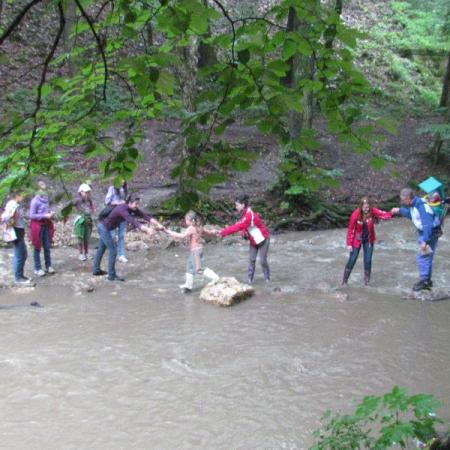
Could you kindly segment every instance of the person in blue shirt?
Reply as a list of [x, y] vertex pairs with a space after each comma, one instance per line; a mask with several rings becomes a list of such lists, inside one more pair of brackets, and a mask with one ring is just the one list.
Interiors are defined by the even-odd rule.
[[421, 198], [414, 196], [413, 190], [405, 188], [400, 191], [400, 202], [402, 206], [399, 208], [393, 208], [391, 212], [394, 214], [398, 214], [411, 220], [417, 230], [417, 242], [419, 246], [417, 256], [417, 263], [419, 274], [419, 280], [413, 287], [413, 291], [418, 291], [432, 288], [432, 265], [439, 238], [442, 234], [440, 219], [434, 212], [432, 208]]

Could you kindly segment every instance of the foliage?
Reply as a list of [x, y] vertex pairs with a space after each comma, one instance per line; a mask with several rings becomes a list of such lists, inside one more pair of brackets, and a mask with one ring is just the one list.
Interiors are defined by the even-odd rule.
[[[355, 48], [360, 33], [344, 25], [338, 13], [314, 0], [283, 0], [275, 3], [260, 16], [237, 17], [218, 0], [207, 2], [200, 0], [112, 0], [102, 4], [93, 0], [54, 0], [41, 13], [54, 16], [53, 43], [44, 60], [31, 107], [24, 108], [15, 100], [2, 113], [0, 151], [0, 195], [14, 185], [26, 183], [41, 174], [64, 180], [78, 168], [67, 166], [68, 153], [82, 149], [86, 158], [101, 158], [100, 171], [106, 177], [112, 177], [115, 184], [133, 177], [139, 162], [141, 141], [147, 120], [175, 117], [180, 123], [179, 161], [171, 173], [180, 186], [172, 207], [185, 209], [207, 196], [212, 186], [223, 183], [231, 172], [248, 170], [254, 155], [242, 146], [230, 145], [224, 137], [225, 130], [238, 119], [257, 127], [261, 133], [277, 136], [286, 153], [281, 168], [283, 189], [288, 196], [303, 196], [318, 188], [323, 181], [334, 182], [337, 174], [323, 170], [314, 163], [313, 152], [318, 146], [314, 131], [305, 129], [295, 138], [287, 122], [290, 111], [303, 112], [305, 94], [312, 93], [317, 107], [327, 120], [328, 129], [343, 142], [361, 151], [370, 151], [369, 141], [375, 130], [374, 125], [355, 126], [363, 116], [361, 102], [371, 89], [362, 74], [354, 68], [351, 49]], [[292, 58], [314, 58], [314, 75], [288, 88], [284, 83]], [[218, 55], [216, 61], [197, 71], [194, 60], [188, 56], [195, 52], [199, 42], [212, 46]], [[301, 33], [287, 31], [286, 24], [289, 11], [293, 9], [306, 25]], [[67, 53], [63, 52], [61, 42], [65, 27], [70, 27], [73, 45]], [[65, 13], [68, 3], [74, 4], [77, 17], [75, 23], [68, 23]], [[0, 37], [0, 46], [10, 36], [6, 27]], [[149, 26], [154, 37], [151, 43], [144, 35]], [[334, 48], [326, 44], [331, 34], [335, 43]], [[69, 71], [69, 63], [77, 68]]]
[[406, 389], [395, 386], [392, 391], [382, 396], [367, 396], [359, 403], [352, 414], [334, 414], [327, 412], [323, 419], [325, 423], [323, 428], [314, 432], [315, 443], [310, 450], [349, 450], [364, 449], [383, 450], [397, 446], [401, 448], [406, 448], [409, 440], [416, 439], [422, 442], [426, 442], [436, 436], [435, 426], [443, 422], [436, 417], [435, 411], [440, 405], [431, 395], [421, 394], [409, 396]]
[[[405, 107], [420, 113], [435, 108], [438, 104], [444, 70], [445, 57], [449, 49], [450, 28], [448, 28], [450, 13], [450, 4], [445, 0], [421, 1], [409, 0], [385, 2], [366, 6], [367, 17], [372, 16], [373, 24], [368, 32], [369, 38], [358, 47], [355, 52], [358, 64], [369, 77], [375, 86], [379, 86], [378, 99], [387, 104], [390, 109], [399, 108], [402, 115]], [[378, 5], [379, 9], [376, 14], [371, 10]]]

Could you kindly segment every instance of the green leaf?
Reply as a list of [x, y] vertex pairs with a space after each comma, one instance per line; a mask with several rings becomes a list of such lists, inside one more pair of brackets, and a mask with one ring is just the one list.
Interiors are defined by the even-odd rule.
[[281, 60], [275, 60], [268, 63], [267, 68], [272, 72], [281, 77], [285, 76], [288, 71], [289, 71], [290, 67], [288, 64]]
[[238, 59], [243, 65], [247, 64], [250, 59], [250, 52], [248, 49], [245, 49], [238, 51]]
[[283, 60], [287, 60], [291, 58], [293, 55], [297, 53], [298, 47], [297, 43], [291, 40], [286, 40], [284, 43], [283, 51], [282, 52], [282, 56]]
[[169, 96], [173, 95], [175, 88], [175, 84], [176, 84], [174, 76], [169, 72], [167, 70], [162, 72], [161, 72], [156, 83], [156, 87], [158, 91], [162, 94], [169, 95]]

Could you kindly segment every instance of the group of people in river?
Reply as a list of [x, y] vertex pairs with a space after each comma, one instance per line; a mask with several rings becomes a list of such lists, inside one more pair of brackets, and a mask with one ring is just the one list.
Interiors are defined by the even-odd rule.
[[[191, 210], [185, 216], [186, 229], [180, 233], [170, 230], [140, 208], [140, 197], [129, 193], [127, 184], [124, 180], [119, 188], [110, 186], [105, 198], [105, 207], [94, 221], [95, 210], [92, 198], [92, 187], [86, 182], [79, 186], [77, 196], [72, 203], [78, 214], [73, 225], [73, 234], [77, 237], [80, 261], [92, 259], [89, 254], [89, 244], [95, 221], [99, 238], [99, 242], [93, 262], [93, 276], [105, 276], [111, 281], [125, 281], [116, 272], [116, 259], [124, 263], [128, 261], [125, 255], [125, 234], [128, 225], [141, 232], [152, 236], [157, 231], [165, 233], [175, 239], [186, 240], [189, 250], [184, 283], [179, 287], [186, 291], [192, 290], [195, 275], [202, 275], [214, 282], [220, 277], [210, 268], [205, 266], [203, 255], [203, 237], [208, 236], [224, 237], [239, 232], [249, 241], [249, 255], [247, 275], [247, 283], [253, 284], [257, 255], [259, 257], [265, 283], [270, 283], [270, 270], [268, 262], [270, 235], [259, 214], [253, 211], [247, 194], [239, 195], [235, 201], [235, 209], [242, 215], [239, 221], [225, 228], [213, 231], [203, 228], [199, 215]], [[346, 286], [362, 247], [364, 266], [364, 281], [367, 286], [370, 282], [375, 235], [375, 224], [377, 220], [391, 220], [395, 214], [411, 219], [417, 230], [419, 281], [413, 286], [413, 290], [432, 289], [432, 265], [439, 238], [442, 234], [442, 220], [425, 199], [415, 196], [411, 189], [405, 187], [400, 193], [401, 207], [386, 211], [373, 207], [368, 197], [362, 197], [360, 204], [350, 216], [347, 234], [348, 260], [345, 266], [342, 284]], [[33, 249], [34, 274], [39, 277], [55, 273], [51, 257], [51, 245], [54, 233], [55, 212], [51, 209], [45, 181], [38, 181], [36, 194], [31, 200], [29, 212], [30, 226], [30, 239]], [[13, 270], [16, 284], [31, 285], [33, 280], [24, 276], [24, 268], [27, 257], [27, 247], [25, 241], [25, 216], [22, 204], [25, 196], [18, 189], [7, 203], [1, 217], [4, 239], [14, 245]], [[101, 269], [102, 258], [108, 250], [108, 271]], [[44, 270], [41, 261], [41, 249], [44, 255]]]
[[[413, 291], [428, 290], [433, 287], [432, 276], [432, 266], [439, 238], [442, 234], [442, 227], [445, 216], [436, 212], [427, 199], [416, 196], [411, 188], [405, 188], [400, 191], [400, 201], [401, 207], [392, 208], [391, 211], [384, 211], [372, 206], [368, 198], [363, 197], [358, 208], [354, 210], [350, 217], [347, 233], [347, 245], [349, 252], [348, 260], [344, 270], [342, 284], [346, 286], [362, 246], [363, 250], [364, 281], [367, 286], [370, 281], [372, 265], [372, 258], [375, 240], [375, 221], [380, 220], [390, 220], [395, 215], [399, 215], [412, 221], [416, 229], [418, 249], [416, 258], [419, 275], [419, 281], [413, 285]], [[438, 204], [449, 203], [449, 198], [443, 201], [439, 199]], [[434, 201], [438, 200], [434, 192]]]
[[[125, 233], [128, 225], [152, 237], [157, 230], [166, 233], [175, 239], [186, 240], [189, 250], [184, 283], [179, 287], [186, 291], [192, 290], [195, 275], [201, 275], [213, 281], [219, 280], [219, 276], [211, 269], [204, 266], [203, 249], [203, 237], [208, 236], [224, 237], [233, 233], [240, 232], [249, 240], [250, 246], [247, 280], [249, 284], [253, 283], [257, 256], [259, 254], [265, 282], [270, 282], [270, 271], [268, 263], [268, 255], [270, 236], [259, 215], [250, 208], [248, 195], [242, 194], [237, 198], [235, 204], [237, 211], [241, 213], [241, 218], [237, 223], [219, 230], [211, 231], [203, 227], [199, 215], [193, 211], [189, 211], [185, 216], [186, 229], [182, 232], [176, 232], [167, 228], [140, 208], [140, 199], [137, 195], [128, 193], [127, 183], [123, 181], [120, 187], [110, 186], [105, 198], [105, 206], [94, 221], [95, 210], [92, 198], [92, 187], [87, 183], [83, 183], [79, 186], [77, 195], [72, 204], [78, 214], [73, 223], [73, 235], [77, 238], [80, 261], [87, 261], [92, 258], [89, 254], [89, 243], [95, 221], [99, 239], [93, 263], [93, 276], [106, 276], [109, 281], [126, 281], [116, 271], [116, 259], [124, 263], [128, 261], [125, 255]], [[42, 277], [56, 272], [52, 265], [51, 248], [55, 228], [54, 221], [56, 214], [51, 208], [46, 183], [40, 180], [37, 184], [37, 191], [30, 204], [29, 214], [30, 224], [30, 239], [33, 249], [34, 273], [37, 277]], [[23, 206], [24, 194], [19, 190], [12, 193], [12, 197], [7, 203], [1, 217], [4, 240], [13, 244], [13, 272], [16, 285], [34, 285], [32, 278], [25, 277], [24, 270], [27, 254], [27, 248], [25, 240], [26, 221]], [[105, 251], [108, 251], [107, 272], [100, 267]], [[41, 261], [41, 249], [44, 254], [44, 270]]]

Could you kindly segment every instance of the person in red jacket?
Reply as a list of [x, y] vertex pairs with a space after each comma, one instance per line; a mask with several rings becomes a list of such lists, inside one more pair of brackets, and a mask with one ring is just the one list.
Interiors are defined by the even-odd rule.
[[385, 220], [390, 220], [393, 216], [391, 212], [388, 212], [372, 207], [368, 198], [363, 197], [358, 208], [351, 214], [347, 234], [347, 246], [350, 253], [344, 272], [342, 284], [347, 284], [349, 277], [358, 257], [362, 245], [363, 248], [364, 266], [364, 280], [366, 286], [370, 281], [372, 257], [375, 239], [375, 223], [378, 219]]
[[252, 284], [255, 271], [256, 260], [258, 253], [264, 277], [266, 283], [270, 282], [270, 271], [267, 259], [270, 242], [270, 235], [257, 213], [253, 212], [249, 205], [249, 198], [247, 194], [242, 194], [235, 200], [235, 207], [238, 212], [242, 212], [241, 219], [236, 223], [221, 230], [219, 234], [222, 237], [241, 231], [241, 235], [248, 238], [250, 243], [249, 250], [249, 258], [247, 278], [248, 284]]

